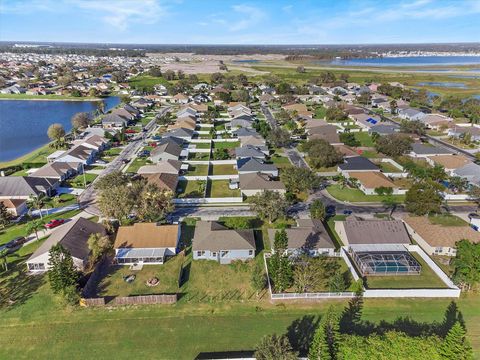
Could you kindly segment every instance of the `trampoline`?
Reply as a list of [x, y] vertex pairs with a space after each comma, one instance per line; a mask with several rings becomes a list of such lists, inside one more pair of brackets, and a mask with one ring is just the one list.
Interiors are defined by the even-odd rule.
[[421, 266], [417, 260], [408, 252], [404, 251], [405, 252], [352, 252], [351, 255], [355, 264], [363, 276], [370, 275], [419, 275], [421, 271]]

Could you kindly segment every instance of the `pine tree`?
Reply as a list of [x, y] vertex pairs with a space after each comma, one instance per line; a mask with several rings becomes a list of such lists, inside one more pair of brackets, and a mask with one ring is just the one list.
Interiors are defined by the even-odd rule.
[[316, 360], [323, 359], [335, 360], [339, 359], [339, 343], [340, 339], [339, 324], [339, 320], [338, 316], [331, 306], [322, 319], [319, 326], [316, 331], [308, 355], [309, 360]]
[[62, 245], [58, 244], [52, 247], [49, 252], [49, 264], [50, 268], [48, 272], [48, 277], [53, 293], [61, 293], [70, 287], [77, 286], [78, 274], [71, 255]]
[[278, 336], [275, 334], [269, 336], [265, 336], [260, 343], [256, 346], [255, 357], [258, 360], [293, 360], [297, 359], [297, 354], [293, 350], [289, 340], [286, 335]]
[[274, 247], [275, 251], [277, 251], [282, 254], [288, 247], [288, 237], [285, 229], [281, 229], [276, 231], [274, 241]]
[[466, 337], [466, 332], [462, 325], [457, 321], [448, 332], [440, 349], [440, 354], [444, 359], [453, 360], [468, 360], [473, 359], [473, 354], [472, 349]]
[[3, 228], [10, 223], [12, 216], [9, 212], [7, 208], [3, 202], [0, 202], [0, 228]]

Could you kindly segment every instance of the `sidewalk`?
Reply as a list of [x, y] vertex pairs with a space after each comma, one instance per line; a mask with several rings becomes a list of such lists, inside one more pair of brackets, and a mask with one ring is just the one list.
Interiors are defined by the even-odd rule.
[[[41, 209], [41, 213], [44, 217], [45, 216], [53, 214], [72, 210], [76, 210], [80, 208], [81, 207], [77, 204], [73, 204], [63, 207], [54, 208], [48, 209]], [[40, 216], [40, 210], [34, 210], [30, 213], [35, 216]]]

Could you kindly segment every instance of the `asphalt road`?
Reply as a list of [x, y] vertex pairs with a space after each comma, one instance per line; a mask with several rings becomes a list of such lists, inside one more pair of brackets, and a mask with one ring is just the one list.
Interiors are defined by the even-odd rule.
[[279, 127], [271, 111], [268, 106], [261, 105], [261, 109], [267, 121], [272, 129]]
[[297, 167], [310, 169], [309, 165], [308, 165], [304, 159], [300, 154], [296, 148], [284, 148], [284, 152], [287, 156], [292, 164]]
[[168, 216], [168, 220], [175, 221], [181, 220], [186, 217], [198, 217], [204, 220], [218, 220], [219, 217], [230, 216], [256, 216], [256, 213], [251, 210], [249, 206], [231, 205], [233, 206], [201, 207], [177, 207], [173, 213]]
[[[104, 170], [85, 190], [79, 197], [80, 204], [84, 209], [88, 213], [99, 216], [102, 214], [96, 204], [96, 192], [93, 185], [97, 180], [106, 175], [119, 170], [125, 165], [123, 160], [131, 160], [143, 145], [144, 139], [151, 135], [156, 128], [156, 122], [154, 117], [144, 128], [148, 131], [137, 134], [114, 160], [107, 165]], [[170, 108], [167, 107], [160, 110], [158, 114], [163, 114]]]

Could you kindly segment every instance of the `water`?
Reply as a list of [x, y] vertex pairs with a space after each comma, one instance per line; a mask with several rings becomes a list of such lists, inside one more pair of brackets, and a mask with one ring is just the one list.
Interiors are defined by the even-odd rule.
[[415, 85], [422, 86], [430, 86], [437, 87], [456, 88], [465, 89], [467, 88], [466, 84], [457, 82], [420, 82]]
[[242, 60], [233, 60], [234, 63], [256, 63], [260, 62], [260, 60], [252, 59], [244, 59]]
[[[28, 153], [44, 145], [50, 141], [47, 135], [47, 129], [53, 123], [59, 123], [63, 125], [66, 131], [71, 130], [71, 117], [78, 112], [93, 112], [96, 108], [96, 103], [88, 101], [70, 101], [12, 100], [0, 100], [0, 161], [6, 161], [11, 160]], [[105, 104], [105, 110], [109, 110], [120, 103], [119, 97], [108, 97], [103, 100]]]
[[480, 56], [416, 56], [412, 57], [397, 57], [375, 58], [364, 58], [340, 60], [337, 59], [330, 62], [331, 65], [365, 66], [437, 66], [460, 65], [480, 64]]

